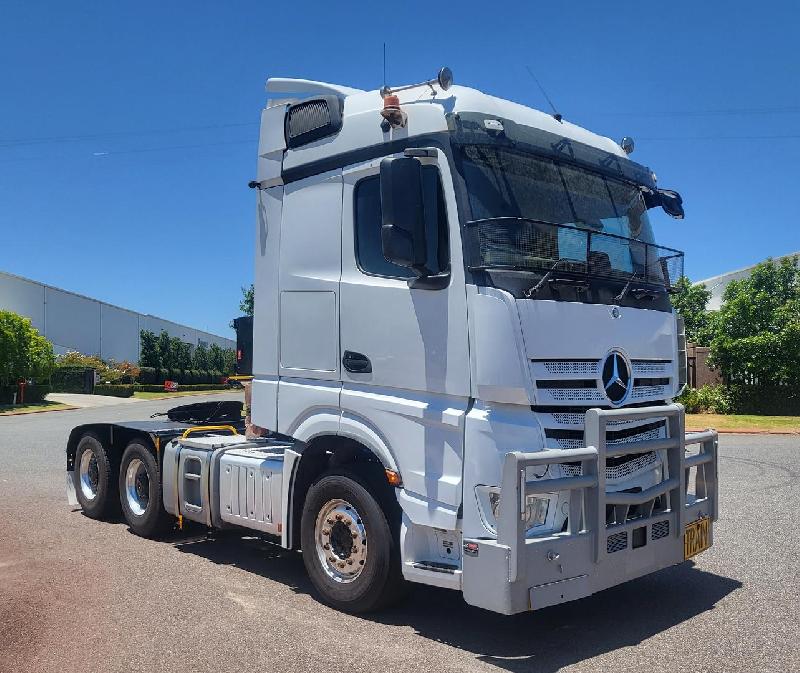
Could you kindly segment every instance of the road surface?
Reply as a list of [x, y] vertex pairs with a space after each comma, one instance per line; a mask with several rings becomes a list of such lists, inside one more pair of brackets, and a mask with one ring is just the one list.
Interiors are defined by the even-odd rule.
[[417, 586], [404, 606], [369, 617], [347, 616], [316, 602], [299, 556], [252, 538], [227, 535], [212, 540], [185, 535], [154, 542], [132, 536], [123, 522], [95, 522], [68, 507], [64, 495], [64, 443], [71, 426], [90, 421], [142, 418], [182, 402], [165, 401], [0, 418], [0, 671], [84, 673], [202, 671], [437, 671], [599, 671], [800, 671], [800, 528], [797, 504], [800, 494], [800, 437], [724, 435], [720, 446], [721, 514], [715, 533], [716, 546], [696, 560], [576, 602], [510, 618], [467, 607], [457, 593]]

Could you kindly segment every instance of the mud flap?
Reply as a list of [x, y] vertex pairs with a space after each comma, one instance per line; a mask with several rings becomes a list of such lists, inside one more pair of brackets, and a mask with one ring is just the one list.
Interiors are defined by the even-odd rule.
[[73, 475], [73, 471], [67, 471], [66, 476], [66, 491], [68, 503], [71, 507], [75, 507], [79, 506], [74, 485]]

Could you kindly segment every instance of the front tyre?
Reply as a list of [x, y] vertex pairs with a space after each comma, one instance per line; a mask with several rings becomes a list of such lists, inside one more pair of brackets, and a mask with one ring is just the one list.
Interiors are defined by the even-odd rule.
[[105, 518], [117, 511], [117, 481], [113, 471], [113, 466], [109, 456], [104, 446], [98, 437], [92, 433], [86, 433], [80, 439], [77, 446], [74, 462], [73, 479], [77, 499], [84, 513], [89, 517], [95, 519], [101, 519]]
[[325, 602], [342, 611], [354, 613], [368, 612], [385, 606], [394, 601], [401, 593], [403, 584], [400, 568], [398, 541], [384, 511], [360, 478], [354, 474], [329, 473], [313, 484], [306, 497], [301, 524], [301, 543], [304, 562], [312, 583]]
[[170, 526], [170, 518], [163, 506], [160, 472], [155, 458], [147, 447], [136, 441], [131, 441], [124, 451], [119, 471], [119, 493], [123, 514], [129, 526], [134, 533], [143, 537], [157, 537], [167, 532]]

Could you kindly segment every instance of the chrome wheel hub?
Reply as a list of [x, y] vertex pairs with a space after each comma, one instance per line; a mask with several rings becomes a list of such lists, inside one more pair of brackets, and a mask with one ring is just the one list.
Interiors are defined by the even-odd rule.
[[143, 461], [135, 457], [129, 464], [126, 471], [125, 480], [125, 489], [126, 499], [129, 509], [134, 515], [139, 516], [144, 514], [149, 503], [149, 480]]
[[87, 450], [82, 453], [79, 466], [79, 474], [80, 488], [83, 495], [87, 500], [93, 500], [97, 495], [99, 477], [99, 473], [97, 459], [93, 451]]
[[317, 555], [323, 569], [329, 577], [338, 582], [345, 583], [354, 581], [364, 569], [367, 555], [367, 538], [366, 529], [359, 513], [348, 501], [335, 499], [327, 502], [321, 509], [315, 523], [315, 539]]

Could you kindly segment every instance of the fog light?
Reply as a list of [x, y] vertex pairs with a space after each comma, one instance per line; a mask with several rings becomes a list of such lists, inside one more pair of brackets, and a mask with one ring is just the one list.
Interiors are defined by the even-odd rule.
[[[527, 495], [525, 499], [525, 504], [524, 519], [526, 530], [544, 525], [546, 523], [549, 510], [550, 498], [533, 495]], [[496, 529], [496, 523], [499, 519], [501, 495], [499, 489], [490, 489], [483, 487], [488, 493], [488, 500], [494, 524], [492, 527]]]
[[527, 529], [543, 525], [546, 523], [549, 506], [549, 499], [530, 495], [526, 496], [525, 511], [525, 521]]

